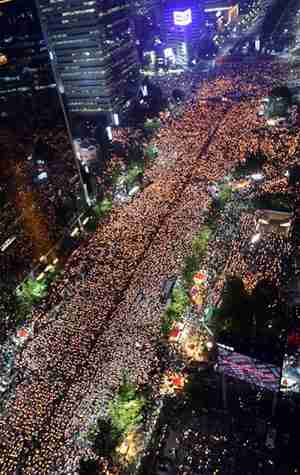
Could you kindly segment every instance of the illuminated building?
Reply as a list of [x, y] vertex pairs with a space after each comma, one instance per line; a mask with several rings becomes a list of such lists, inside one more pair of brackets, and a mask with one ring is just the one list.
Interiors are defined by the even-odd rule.
[[116, 121], [125, 109], [128, 102], [137, 92], [139, 84], [139, 70], [135, 43], [130, 21], [130, 1], [112, 0], [108, 2], [97, 0], [39, 0], [38, 5], [44, 32], [47, 38], [51, 59], [59, 89], [64, 94], [68, 111], [71, 115], [94, 114], [105, 116], [108, 123], [116, 125]]
[[135, 32], [137, 41], [137, 45], [140, 61], [143, 62], [143, 59], [146, 52], [152, 51], [156, 39], [161, 36], [162, 16], [162, 5], [160, 0], [132, 0], [132, 17], [135, 28]]
[[183, 2], [171, 0], [165, 4], [164, 13], [164, 24], [166, 44], [167, 48], [172, 49], [176, 64], [179, 66], [186, 66], [196, 57], [200, 41], [201, 27], [201, 15], [200, 8], [197, 1], [192, 0]]
[[12, 1], [14, 2], [2, 2], [0, 10], [0, 65], [1, 69], [0, 82], [0, 101], [1, 115], [9, 115], [17, 113], [18, 98], [32, 92], [33, 89], [37, 89], [53, 86], [53, 79], [50, 66], [48, 51], [41, 37], [41, 32], [39, 22], [32, 2]]
[[237, 20], [239, 13], [239, 3], [235, 0], [207, 0], [204, 4], [204, 10], [205, 16], [211, 25], [215, 26], [217, 30], [222, 31], [224, 30], [225, 26]]

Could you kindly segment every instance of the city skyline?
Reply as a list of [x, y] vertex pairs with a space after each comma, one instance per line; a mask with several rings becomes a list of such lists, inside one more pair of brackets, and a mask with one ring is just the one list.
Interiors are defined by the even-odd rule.
[[285, 475], [299, 469], [300, 357], [300, 74], [297, 35], [300, 23], [299, 0], [239, 0], [48, 0], [0, 2], [0, 473], [20, 475], [130, 475], [212, 474], [233, 475]]

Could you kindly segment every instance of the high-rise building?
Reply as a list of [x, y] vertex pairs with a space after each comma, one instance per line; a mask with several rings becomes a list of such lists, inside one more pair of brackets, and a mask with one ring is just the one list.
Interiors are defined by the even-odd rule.
[[159, 8], [161, 4], [161, 0], [132, 0], [132, 2], [134, 9], [134, 13], [144, 16], [150, 15], [157, 11]]
[[145, 56], [149, 55], [150, 51], [153, 51], [155, 43], [161, 35], [163, 21], [162, 20], [162, 4], [161, 0], [132, 0], [132, 17], [135, 28], [135, 32], [138, 52], [141, 63], [143, 64]]
[[161, 20], [160, 16], [162, 4], [162, 0], [132, 0], [133, 12], [135, 15], [139, 15], [145, 17], [150, 17], [154, 18], [157, 23]]
[[18, 104], [21, 108], [20, 96], [24, 97], [27, 94], [31, 94], [33, 89], [39, 90], [53, 85], [53, 80], [47, 47], [42, 39], [41, 29], [36, 14], [33, 2], [31, 1], [23, 2], [19, 0], [12, 2], [0, 3], [0, 102], [1, 116], [5, 116], [13, 113], [18, 114]]
[[187, 66], [197, 55], [200, 41], [201, 29], [201, 12], [199, 4], [196, 0], [187, 0], [184, 2], [177, 0], [167, 0], [164, 7], [164, 19], [165, 37], [168, 54], [174, 56], [175, 63], [179, 66]]
[[38, 0], [39, 10], [44, 33], [47, 38], [50, 54], [60, 91], [64, 93], [68, 112], [81, 115], [98, 114], [106, 117], [108, 124], [118, 125], [119, 118], [129, 101], [137, 92], [139, 85], [139, 68], [136, 49], [130, 15], [131, 0]]
[[208, 23], [210, 25], [222, 32], [227, 25], [237, 20], [239, 15], [239, 2], [236, 0], [205, 0], [203, 4], [205, 19]]

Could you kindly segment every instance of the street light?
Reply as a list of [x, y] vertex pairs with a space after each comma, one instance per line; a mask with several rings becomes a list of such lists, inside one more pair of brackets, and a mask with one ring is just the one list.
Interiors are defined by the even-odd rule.
[[4, 65], [8, 63], [8, 61], [7, 57], [3, 54], [0, 53], [0, 66]]
[[260, 173], [254, 173], [256, 174], [252, 174], [251, 177], [253, 180], [258, 181], [262, 180], [264, 179], [264, 175]]
[[250, 242], [252, 243], [250, 244], [253, 244], [259, 241], [259, 240], [261, 236], [261, 235], [262, 234], [258, 233], [256, 234], [252, 237]]

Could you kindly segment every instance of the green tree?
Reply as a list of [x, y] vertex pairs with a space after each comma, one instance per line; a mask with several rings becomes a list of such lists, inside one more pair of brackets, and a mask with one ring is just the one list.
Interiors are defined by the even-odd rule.
[[111, 198], [107, 197], [105, 197], [102, 201], [98, 203], [93, 207], [93, 211], [96, 217], [100, 218], [106, 216], [111, 210], [112, 206], [112, 202]]
[[116, 439], [123, 435], [124, 435], [134, 427], [142, 422], [143, 418], [143, 410], [146, 403], [143, 397], [139, 395], [136, 389], [132, 384], [125, 380], [118, 393], [114, 399], [109, 403], [108, 414], [110, 419], [112, 430], [112, 435], [113, 439]]
[[159, 152], [157, 147], [153, 145], [150, 145], [146, 148], [145, 153], [145, 157], [150, 160], [155, 160], [153, 159], [157, 158]]
[[30, 307], [40, 302], [44, 298], [45, 298], [48, 292], [48, 287], [47, 282], [45, 278], [38, 281], [39, 280], [29, 278], [24, 282], [23, 282], [16, 292], [18, 297], [20, 300], [21, 304], [24, 304]]
[[137, 180], [141, 177], [143, 176], [144, 171], [143, 164], [141, 163], [132, 162], [129, 167], [125, 178], [125, 182], [128, 188], [132, 187]]
[[231, 187], [227, 185], [223, 185], [220, 190], [218, 200], [219, 198], [220, 206], [222, 207], [231, 199], [232, 195], [232, 189]]
[[251, 295], [251, 306], [254, 318], [257, 336], [262, 335], [268, 336], [273, 334], [278, 336], [287, 325], [286, 318], [286, 312], [283, 303], [278, 300], [278, 292], [274, 284], [266, 279], [262, 279], [257, 284]]
[[196, 254], [192, 254], [192, 255], [185, 258], [183, 271], [182, 273], [186, 288], [190, 288], [191, 286], [193, 281], [193, 277], [195, 273], [199, 270], [200, 261], [198, 256]]
[[172, 319], [169, 314], [167, 312], [163, 315], [162, 320], [161, 331], [164, 336], [168, 336], [170, 332], [174, 321], [175, 321], [173, 317]]
[[267, 209], [283, 211], [291, 211], [290, 207], [289, 197], [284, 193], [267, 193], [261, 195], [253, 200], [253, 206], [258, 209]]
[[80, 475], [98, 475], [99, 473], [99, 467], [96, 461], [94, 460], [86, 460], [82, 459], [80, 460], [80, 464], [79, 471]]
[[175, 287], [172, 292], [172, 301], [170, 307], [173, 312], [180, 317], [181, 317], [184, 312], [186, 309], [189, 303], [189, 299], [185, 289], [182, 287]]
[[173, 289], [171, 299], [171, 304], [167, 308], [164, 313], [162, 319], [162, 323], [161, 330], [164, 336], [168, 336], [172, 327], [175, 322], [180, 320], [189, 304], [189, 298], [186, 291], [183, 287], [177, 287]]
[[96, 439], [97, 433], [97, 424], [95, 423], [90, 426], [86, 435], [86, 439], [93, 444], [94, 444]]
[[200, 230], [195, 237], [192, 242], [192, 246], [193, 252], [201, 258], [205, 253], [207, 250], [208, 244], [212, 236], [213, 232], [211, 228], [207, 226], [203, 226]]

